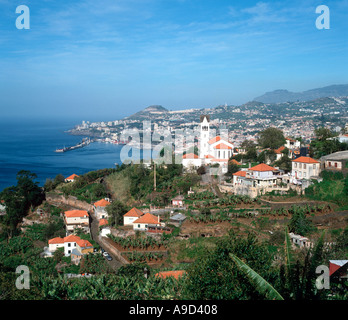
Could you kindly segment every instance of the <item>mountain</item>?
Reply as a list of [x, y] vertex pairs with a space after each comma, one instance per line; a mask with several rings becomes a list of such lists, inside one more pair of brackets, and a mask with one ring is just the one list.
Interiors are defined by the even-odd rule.
[[319, 98], [328, 97], [337, 97], [348, 96], [348, 85], [332, 85], [326, 87], [308, 90], [303, 92], [293, 92], [286, 90], [277, 90], [270, 92], [265, 93], [265, 94], [254, 99], [256, 101], [266, 103], [279, 103], [301, 101], [307, 101], [314, 100]]
[[131, 120], [147, 120], [145, 119], [151, 120], [154, 116], [156, 117], [160, 117], [161, 115], [165, 116], [169, 111], [165, 108], [159, 105], [153, 105], [148, 107], [143, 110], [136, 113], [124, 119]]

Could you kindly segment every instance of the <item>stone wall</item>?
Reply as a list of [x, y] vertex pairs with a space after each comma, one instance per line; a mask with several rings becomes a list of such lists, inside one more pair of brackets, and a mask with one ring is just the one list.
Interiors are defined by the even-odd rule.
[[93, 205], [87, 203], [83, 201], [78, 200], [76, 197], [71, 196], [65, 197], [64, 195], [60, 194], [59, 194], [50, 193], [46, 194], [46, 201], [51, 204], [54, 205], [64, 205], [73, 207], [78, 209], [83, 210], [90, 212], [94, 211]]

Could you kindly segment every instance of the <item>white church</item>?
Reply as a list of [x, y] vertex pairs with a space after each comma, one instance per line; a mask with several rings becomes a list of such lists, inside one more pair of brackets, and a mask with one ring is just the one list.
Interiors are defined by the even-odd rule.
[[193, 153], [185, 154], [183, 157], [183, 166], [187, 168], [197, 168], [203, 165], [212, 165], [218, 163], [222, 171], [222, 173], [226, 173], [228, 168], [228, 162], [230, 158], [233, 154], [234, 146], [227, 138], [220, 136], [211, 136], [210, 123], [210, 117], [206, 115], [202, 115], [200, 119], [200, 128], [199, 151], [199, 156]]

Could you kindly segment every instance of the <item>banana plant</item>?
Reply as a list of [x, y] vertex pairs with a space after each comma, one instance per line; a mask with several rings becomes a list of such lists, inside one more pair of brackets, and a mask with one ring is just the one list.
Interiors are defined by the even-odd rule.
[[249, 281], [259, 293], [263, 294], [267, 299], [274, 300], [284, 300], [284, 299], [273, 286], [241, 260], [237, 257], [231, 253], [229, 255], [230, 257], [234, 262], [237, 266], [240, 271], [246, 276]]

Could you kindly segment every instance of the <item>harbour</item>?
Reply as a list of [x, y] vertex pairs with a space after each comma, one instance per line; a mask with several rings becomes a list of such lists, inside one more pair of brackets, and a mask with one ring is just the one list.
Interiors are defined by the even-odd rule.
[[56, 149], [55, 152], [58, 153], [63, 153], [69, 151], [71, 151], [77, 149], [82, 148], [89, 145], [91, 143], [95, 141], [88, 138], [83, 138], [82, 141], [75, 145], [74, 146], [66, 147], [60, 149]]

